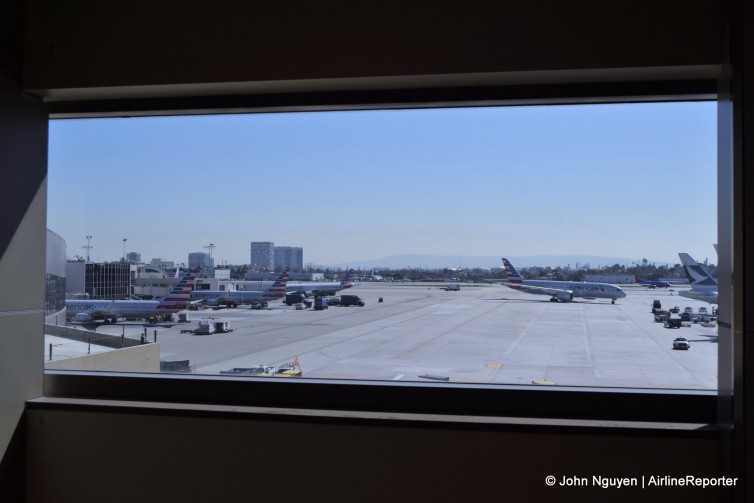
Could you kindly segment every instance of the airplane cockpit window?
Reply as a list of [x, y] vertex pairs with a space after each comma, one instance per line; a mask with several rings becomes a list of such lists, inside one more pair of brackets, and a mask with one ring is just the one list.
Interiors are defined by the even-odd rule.
[[[65, 295], [65, 302], [49, 302], [44, 356], [47, 369], [171, 373], [267, 379], [343, 379], [413, 382], [692, 389], [709, 390], [717, 388], [716, 173], [716, 103], [693, 102], [419, 109], [58, 120], [50, 121], [48, 227], [64, 242], [65, 282], [47, 286], [48, 295]], [[691, 341], [691, 348], [680, 352], [672, 343], [679, 334]], [[118, 198], [107, 180], [118, 177]], [[98, 353], [112, 352], [105, 368]]]

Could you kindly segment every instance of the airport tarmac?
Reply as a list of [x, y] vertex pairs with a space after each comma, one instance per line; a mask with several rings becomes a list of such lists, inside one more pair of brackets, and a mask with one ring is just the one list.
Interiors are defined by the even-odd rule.
[[[653, 299], [660, 299], [664, 308], [710, 306], [664, 290], [629, 285], [626, 297], [617, 301], [577, 299], [572, 303], [550, 302], [548, 296], [531, 295], [499, 285], [462, 285], [461, 291], [445, 291], [440, 283], [421, 284], [362, 283], [340, 293], [357, 294], [366, 301], [365, 307], [331, 307], [325, 311], [301, 310], [278, 304], [265, 311], [240, 308], [188, 312], [189, 323], [148, 328], [148, 342], [153, 340], [155, 330], [163, 361], [187, 360], [196, 374], [214, 374], [237, 367], [284, 364], [298, 358], [304, 378], [361, 379], [404, 381], [424, 381], [447, 378], [449, 382], [497, 384], [528, 384], [537, 383], [573, 386], [628, 387], [714, 390], [717, 386], [717, 329], [696, 324], [678, 329], [665, 329], [650, 313]], [[180, 334], [180, 330], [195, 327], [199, 319], [208, 317], [230, 322], [233, 332], [208, 335]], [[139, 338], [144, 329], [142, 324], [101, 325], [96, 332]], [[674, 337], [686, 337], [692, 343], [689, 351], [671, 349]]]

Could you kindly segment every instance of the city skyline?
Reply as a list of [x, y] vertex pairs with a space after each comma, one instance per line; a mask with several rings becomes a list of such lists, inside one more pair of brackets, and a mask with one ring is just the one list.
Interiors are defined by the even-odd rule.
[[213, 244], [215, 263], [248, 264], [248, 243], [257, 240], [297, 244], [306, 250], [306, 262], [325, 266], [402, 255], [602, 255], [676, 263], [679, 250], [714, 261], [710, 243], [716, 242], [716, 163], [715, 106], [714, 102], [678, 103], [296, 113], [115, 119], [51, 120], [48, 186], [48, 227], [66, 240], [69, 256], [90, 254], [93, 261], [117, 260], [130, 251], [140, 252], [145, 261], [158, 257], [182, 263], [188, 253]]

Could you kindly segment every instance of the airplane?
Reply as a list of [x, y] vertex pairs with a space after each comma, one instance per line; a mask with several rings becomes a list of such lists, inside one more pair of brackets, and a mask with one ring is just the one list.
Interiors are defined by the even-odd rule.
[[571, 302], [575, 296], [587, 299], [606, 298], [611, 299], [611, 303], [615, 304], [616, 299], [625, 297], [626, 293], [621, 288], [611, 284], [604, 283], [537, 280], [525, 280], [507, 259], [502, 258], [507, 278], [502, 284], [510, 288], [532, 294], [541, 295], [549, 295], [552, 302]]
[[226, 291], [212, 290], [196, 290], [191, 293], [191, 300], [202, 300], [206, 301], [208, 305], [217, 305], [224, 303], [231, 307], [243, 304], [263, 303], [269, 301], [282, 299], [285, 295], [289, 272], [285, 271], [276, 280], [272, 285], [263, 290], [248, 291], [240, 290], [230, 290]]
[[659, 287], [663, 288], [667, 288], [672, 286], [670, 282], [658, 280], [642, 280], [637, 276], [635, 276], [636, 283], [646, 286], [652, 289]]
[[195, 276], [194, 272], [187, 272], [167, 296], [158, 300], [66, 300], [66, 316], [77, 322], [87, 323], [102, 320], [106, 323], [116, 323], [119, 318], [151, 318], [178, 312], [187, 308], [190, 298], [190, 294], [194, 284]]
[[285, 291], [289, 293], [296, 292], [302, 293], [306, 297], [314, 295], [336, 295], [339, 290], [350, 288], [353, 286], [352, 275], [353, 277], [353, 271], [349, 270], [344, 276], [340, 282], [310, 283], [304, 283], [288, 284]]
[[718, 304], [718, 282], [702, 266], [687, 253], [678, 253], [679, 257], [683, 266], [683, 268], [691, 284], [691, 289], [687, 290], [679, 290], [678, 294], [682, 296], [696, 300], [700, 300], [712, 304]]

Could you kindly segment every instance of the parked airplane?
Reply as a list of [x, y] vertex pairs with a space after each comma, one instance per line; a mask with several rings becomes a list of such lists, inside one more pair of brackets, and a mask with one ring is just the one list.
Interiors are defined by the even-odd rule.
[[525, 280], [507, 259], [502, 258], [507, 278], [502, 284], [510, 288], [523, 291], [527, 293], [539, 295], [549, 295], [552, 302], [560, 301], [569, 303], [575, 297], [588, 299], [609, 298], [614, 305], [616, 299], [626, 297], [625, 291], [615, 285], [604, 283], [559, 281], [541, 280]]
[[678, 291], [678, 294], [685, 297], [710, 303], [711, 304], [718, 304], [718, 285], [717, 280], [710, 275], [705, 268], [686, 253], [679, 253], [679, 257], [683, 266], [685, 272], [691, 284], [691, 289]]
[[119, 318], [151, 318], [178, 312], [187, 308], [194, 283], [195, 275], [192, 271], [184, 275], [179, 282], [164, 299], [156, 300], [66, 300], [66, 317], [78, 322], [90, 322], [102, 320], [106, 323], [116, 323]]
[[223, 303], [231, 307], [244, 304], [261, 303], [269, 301], [282, 299], [285, 295], [289, 272], [287, 271], [280, 275], [272, 285], [262, 290], [251, 291], [233, 290], [226, 291], [212, 290], [195, 290], [191, 295], [191, 300], [204, 300], [210, 305], [216, 305]]
[[308, 297], [314, 295], [336, 295], [339, 290], [350, 288], [353, 286], [352, 275], [353, 277], [353, 271], [348, 271], [344, 276], [340, 282], [308, 283], [304, 282], [293, 284], [288, 284], [286, 287], [286, 292], [299, 292]]
[[637, 276], [635, 276], [636, 283], [646, 286], [650, 288], [658, 288], [656, 287], [667, 288], [672, 286], [670, 282], [658, 280], [642, 280]]

